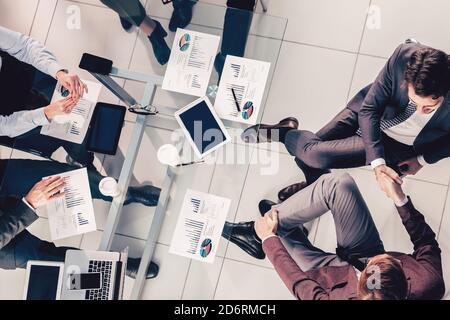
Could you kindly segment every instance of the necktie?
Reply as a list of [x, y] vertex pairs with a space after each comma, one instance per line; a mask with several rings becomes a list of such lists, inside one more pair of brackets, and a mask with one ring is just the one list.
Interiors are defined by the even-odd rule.
[[[416, 106], [411, 100], [403, 112], [392, 119], [388, 120], [381, 120], [380, 125], [381, 130], [384, 131], [390, 128], [400, 124], [405, 121], [409, 119], [416, 111]], [[359, 136], [363, 135], [362, 134], [362, 132], [359, 128], [356, 134]]]

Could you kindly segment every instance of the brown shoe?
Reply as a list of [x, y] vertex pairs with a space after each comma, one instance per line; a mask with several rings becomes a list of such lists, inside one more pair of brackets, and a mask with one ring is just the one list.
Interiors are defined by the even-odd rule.
[[[241, 137], [244, 142], [249, 143], [260, 143], [276, 141], [277, 142], [283, 142], [285, 136], [288, 131], [294, 129], [298, 129], [299, 123], [297, 119], [293, 117], [289, 117], [282, 120], [277, 124], [274, 125], [260, 124], [255, 125], [248, 128], [242, 133]], [[278, 137], [272, 139], [272, 130], [278, 130]]]
[[279, 200], [282, 202], [286, 200], [293, 195], [308, 186], [306, 182], [299, 182], [301, 183], [296, 183], [284, 188], [283, 189], [279, 191], [278, 196]]

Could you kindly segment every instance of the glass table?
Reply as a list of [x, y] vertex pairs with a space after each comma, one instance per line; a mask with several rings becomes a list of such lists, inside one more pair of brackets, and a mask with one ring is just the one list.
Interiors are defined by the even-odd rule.
[[[137, 219], [138, 223], [145, 221], [150, 223], [147, 234], [138, 237], [146, 240], [142, 252], [142, 261], [135, 281], [126, 298], [139, 299], [144, 288], [146, 271], [154, 253], [157, 244], [170, 245], [184, 197], [188, 189], [199, 191], [230, 199], [231, 205], [226, 220], [234, 221], [238, 212], [249, 210], [249, 218], [254, 217], [257, 207], [246, 204], [246, 193], [251, 191], [251, 186], [246, 186], [246, 178], [256, 167], [262, 170], [260, 174], [269, 176], [275, 174], [277, 161], [264, 146], [245, 145], [239, 136], [246, 126], [235, 122], [223, 121], [232, 137], [232, 142], [207, 157], [204, 163], [174, 168], [165, 166], [157, 161], [156, 152], [162, 144], [178, 144], [183, 163], [198, 161], [188, 143], [184, 140], [174, 116], [175, 111], [197, 99], [191, 96], [165, 91], [161, 87], [166, 67], [156, 64], [147, 39], [140, 33], [134, 52], [134, 59], [128, 69], [113, 68], [111, 77], [92, 75], [129, 105], [137, 101], [143, 106], [153, 106], [159, 111], [157, 115], [138, 115], [128, 112], [116, 156], [96, 154], [94, 165], [101, 175], [91, 181], [91, 188], [103, 175], [117, 178], [120, 190], [127, 190], [129, 186], [138, 183], [149, 183], [138, 178], [142, 175], [153, 180], [154, 184], [162, 189], [156, 209], [140, 206], [139, 210], [152, 219]], [[187, 29], [220, 36], [227, 39], [219, 47], [219, 52], [269, 62], [271, 65], [261, 108], [256, 122], [260, 122], [263, 116], [280, 52], [287, 23], [287, 19], [195, 1], [193, 18]], [[111, 203], [102, 204], [102, 213], [96, 212], [96, 218], [101, 225], [102, 235], [97, 249], [106, 251], [117, 248], [113, 244], [114, 238], [124, 220], [134, 219], [136, 207], [124, 206], [127, 194], [123, 192], [117, 197], [110, 199]], [[2, 151], [7, 179], [3, 179], [2, 190], [13, 184], [16, 168], [13, 164], [16, 158], [29, 158], [24, 152], [35, 153], [33, 145], [26, 145], [18, 138], [9, 144], [15, 151], [8, 149]], [[166, 31], [171, 15], [172, 5], [163, 6], [157, 1], [148, 3], [147, 11], [155, 19], [161, 22]], [[214, 67], [207, 94], [213, 105], [219, 81], [219, 70]], [[217, 249], [217, 257], [224, 257], [229, 243], [222, 238]], [[60, 162], [67, 162], [68, 158], [59, 151], [51, 157]], [[171, 47], [174, 35], [170, 33], [166, 40]], [[203, 268], [213, 267], [208, 264], [204, 264]], [[31, 161], [27, 166], [35, 166]]]

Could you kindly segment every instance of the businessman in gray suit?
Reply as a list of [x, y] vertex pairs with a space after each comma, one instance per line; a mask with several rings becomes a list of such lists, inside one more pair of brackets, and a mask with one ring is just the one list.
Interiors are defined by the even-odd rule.
[[332, 169], [358, 167], [371, 164], [381, 189], [385, 191], [389, 182], [402, 183], [401, 175], [414, 175], [424, 166], [432, 164], [450, 156], [450, 56], [444, 52], [414, 42], [410, 42], [398, 46], [374, 82], [361, 90], [333, 120], [316, 133], [304, 130], [297, 130], [298, 120], [294, 118], [287, 118], [274, 125], [257, 124], [244, 131], [242, 137], [245, 142], [252, 143], [277, 141], [284, 143], [287, 149], [306, 176], [306, 182], [292, 185], [280, 191], [278, 195], [282, 202]]

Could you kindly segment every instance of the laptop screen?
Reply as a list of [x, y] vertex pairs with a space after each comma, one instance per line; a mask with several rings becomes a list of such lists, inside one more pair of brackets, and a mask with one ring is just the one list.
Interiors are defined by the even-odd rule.
[[60, 267], [54, 266], [32, 265], [30, 270], [30, 274], [28, 283], [27, 300], [57, 300], [58, 284], [60, 271]]

